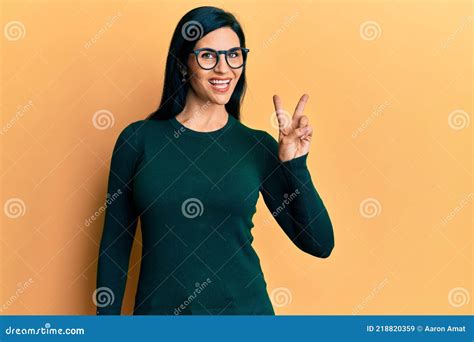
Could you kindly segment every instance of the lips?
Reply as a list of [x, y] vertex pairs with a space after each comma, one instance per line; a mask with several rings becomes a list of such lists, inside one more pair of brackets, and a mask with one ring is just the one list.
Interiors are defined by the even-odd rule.
[[232, 79], [230, 78], [212, 78], [210, 79], [209, 80], [209, 84], [210, 82], [212, 88], [217, 91], [223, 93], [224, 93], [229, 90]]

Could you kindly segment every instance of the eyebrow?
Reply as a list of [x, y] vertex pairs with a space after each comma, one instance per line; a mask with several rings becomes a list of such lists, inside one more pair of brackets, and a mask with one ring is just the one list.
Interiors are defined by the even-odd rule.
[[[203, 46], [205, 47], [197, 48], [194, 50], [203, 49], [210, 49], [218, 51], [218, 49], [210, 47], [209, 47]], [[231, 50], [237, 48], [241, 48], [241, 46], [235, 46], [228, 49], [224, 49], [219, 51]]]

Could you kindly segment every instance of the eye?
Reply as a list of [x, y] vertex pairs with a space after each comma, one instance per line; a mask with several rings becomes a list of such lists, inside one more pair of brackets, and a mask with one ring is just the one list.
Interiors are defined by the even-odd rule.
[[214, 54], [210, 52], [205, 52], [203, 53], [202, 53], [201, 57], [205, 58], [206, 59], [210, 59], [214, 58]]
[[236, 58], [239, 57], [240, 53], [238, 50], [236, 51], [230, 51], [228, 55], [228, 57], [232, 58]]

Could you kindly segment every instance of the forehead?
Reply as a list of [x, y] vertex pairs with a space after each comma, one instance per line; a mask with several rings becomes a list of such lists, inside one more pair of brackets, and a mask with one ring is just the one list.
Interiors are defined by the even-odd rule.
[[231, 48], [240, 46], [240, 41], [238, 36], [231, 28], [227, 27], [223, 27], [210, 32], [204, 36], [196, 42], [195, 49], [206, 47], [212, 48], [218, 50], [227, 50]]

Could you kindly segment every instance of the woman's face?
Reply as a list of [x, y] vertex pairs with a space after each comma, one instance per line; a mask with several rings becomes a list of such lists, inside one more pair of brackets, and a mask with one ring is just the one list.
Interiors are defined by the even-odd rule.
[[[199, 98], [206, 102], [208, 101], [215, 104], [225, 105], [229, 100], [241, 75], [243, 67], [236, 69], [232, 68], [227, 64], [224, 54], [219, 55], [219, 62], [213, 69], [209, 70], [202, 69], [197, 62], [194, 54], [190, 54], [188, 61], [188, 68], [190, 77], [190, 83], [193, 90]], [[205, 48], [211, 48], [215, 50], [227, 50], [236, 47], [240, 47], [240, 42], [236, 33], [230, 27], [223, 27], [210, 32], [196, 42], [194, 49]], [[215, 82], [215, 79], [226, 80], [230, 80], [229, 86], [225, 88], [225, 84], [218, 84], [214, 85], [210, 82]]]

